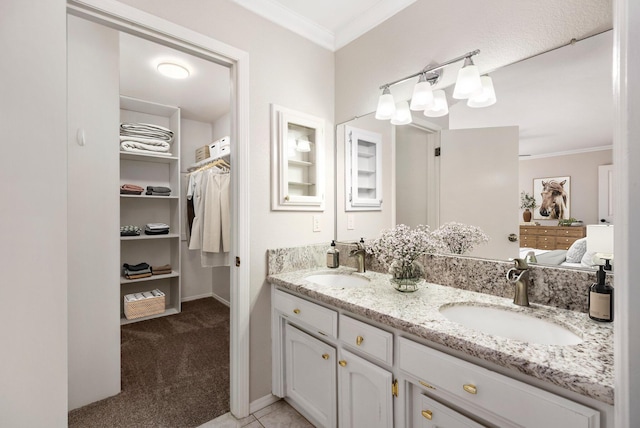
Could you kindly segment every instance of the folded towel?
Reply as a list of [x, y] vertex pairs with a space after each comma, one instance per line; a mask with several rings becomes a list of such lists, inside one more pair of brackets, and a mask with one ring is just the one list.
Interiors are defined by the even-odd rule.
[[150, 268], [146, 268], [148, 269], [132, 271], [125, 269], [123, 270], [123, 274], [125, 277], [129, 277], [133, 275], [139, 275], [148, 274], [152, 274], [152, 272]]
[[165, 147], [172, 142], [162, 139], [137, 136], [127, 135], [120, 135], [119, 139], [121, 143], [122, 142], [128, 141], [141, 143], [145, 144], [154, 145], [161, 147]]
[[146, 190], [149, 191], [151, 191], [159, 193], [170, 193], [171, 191], [171, 189], [167, 187], [161, 186], [147, 186]]
[[126, 263], [123, 264], [123, 268], [130, 271], [141, 271], [146, 269], [150, 269], [150, 265], [144, 262], [135, 265], [131, 265]]
[[172, 271], [171, 270], [168, 270], [164, 271], [154, 271], [153, 270], [152, 275], [168, 275], [172, 273]]
[[123, 147], [121, 144], [121, 149], [123, 152], [130, 153], [135, 153], [148, 155], [168, 157], [172, 156], [172, 153], [166, 152], [158, 152], [152, 151], [133, 148], [127, 147]]
[[122, 194], [122, 191], [133, 192], [137, 192], [137, 194], [141, 194], [145, 189], [143, 187], [132, 184], [125, 184], [120, 187]]
[[121, 226], [120, 231], [120, 235], [123, 236], [136, 236], [140, 235], [140, 231], [141, 231], [139, 227], [132, 225], [127, 225], [125, 226]]
[[130, 279], [139, 279], [148, 277], [152, 276], [152, 273], [148, 272], [149, 273], [135, 274], [129, 275], [125, 275], [125, 278]]
[[168, 234], [169, 232], [169, 230], [168, 229], [164, 230], [149, 230], [145, 229], [145, 234], [148, 235], [157, 235]]
[[169, 151], [171, 146], [168, 143], [157, 140], [157, 144], [151, 144], [133, 141], [127, 140], [126, 141], [122, 141], [120, 145], [123, 150], [136, 149], [140, 150], [144, 150], [156, 153], [165, 153]]
[[121, 123], [120, 128], [120, 135], [126, 135], [138, 137], [160, 139], [166, 141], [172, 141], [174, 133], [169, 129], [158, 125], [143, 123]]
[[152, 230], [163, 230], [165, 229], [167, 230], [171, 227], [167, 224], [163, 223], [149, 223], [145, 225], [145, 229]]
[[171, 194], [169, 193], [161, 193], [149, 191], [148, 190], [145, 194], [145, 195], [160, 196], [171, 196]]
[[158, 266], [151, 266], [152, 273], [153, 272], [163, 270], [167, 270], [171, 271], [172, 270], [172, 266], [169, 264], [164, 264], [166, 265]]

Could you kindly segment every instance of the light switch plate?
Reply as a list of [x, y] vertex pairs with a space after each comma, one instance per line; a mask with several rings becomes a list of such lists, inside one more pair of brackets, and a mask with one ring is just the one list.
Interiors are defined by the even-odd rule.
[[347, 217], [347, 230], [353, 230], [355, 229], [354, 220], [354, 215], [352, 214], [348, 214]]
[[321, 219], [320, 215], [313, 215], [313, 232], [320, 232], [321, 230]]

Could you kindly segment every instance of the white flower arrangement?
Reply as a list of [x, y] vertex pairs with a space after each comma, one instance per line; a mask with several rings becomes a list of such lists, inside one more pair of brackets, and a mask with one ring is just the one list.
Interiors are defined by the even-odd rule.
[[[435, 239], [429, 229], [429, 226], [423, 225], [419, 225], [413, 229], [406, 225], [401, 224], [391, 229], [383, 230], [380, 236], [366, 246], [367, 253], [373, 255], [383, 266], [388, 268], [392, 267], [396, 270], [401, 269], [407, 269], [423, 254], [436, 252], [440, 247], [439, 241]], [[396, 273], [390, 272], [396, 277]]]
[[455, 254], [463, 254], [472, 250], [476, 245], [488, 242], [489, 238], [479, 227], [455, 222], [451, 222], [443, 225], [433, 232], [432, 236], [440, 241], [444, 251]]

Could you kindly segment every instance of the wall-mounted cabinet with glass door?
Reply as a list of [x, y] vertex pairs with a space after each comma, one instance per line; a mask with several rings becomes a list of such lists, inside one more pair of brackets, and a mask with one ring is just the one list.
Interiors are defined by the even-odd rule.
[[272, 104], [272, 210], [324, 211], [324, 120], [320, 118]]
[[382, 202], [381, 134], [376, 133], [353, 127], [345, 126], [345, 171], [346, 199], [345, 203], [346, 211], [362, 211], [381, 210]]

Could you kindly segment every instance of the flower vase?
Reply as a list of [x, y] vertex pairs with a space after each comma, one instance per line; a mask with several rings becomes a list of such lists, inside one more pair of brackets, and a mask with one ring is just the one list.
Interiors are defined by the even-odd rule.
[[420, 286], [424, 281], [424, 268], [417, 260], [409, 263], [403, 263], [399, 261], [394, 261], [391, 265], [389, 271], [391, 275], [390, 281], [395, 289], [401, 292], [414, 292], [418, 290]]
[[530, 210], [528, 208], [523, 212], [523, 216], [524, 222], [528, 222], [527, 223], [531, 221], [532, 214]]

